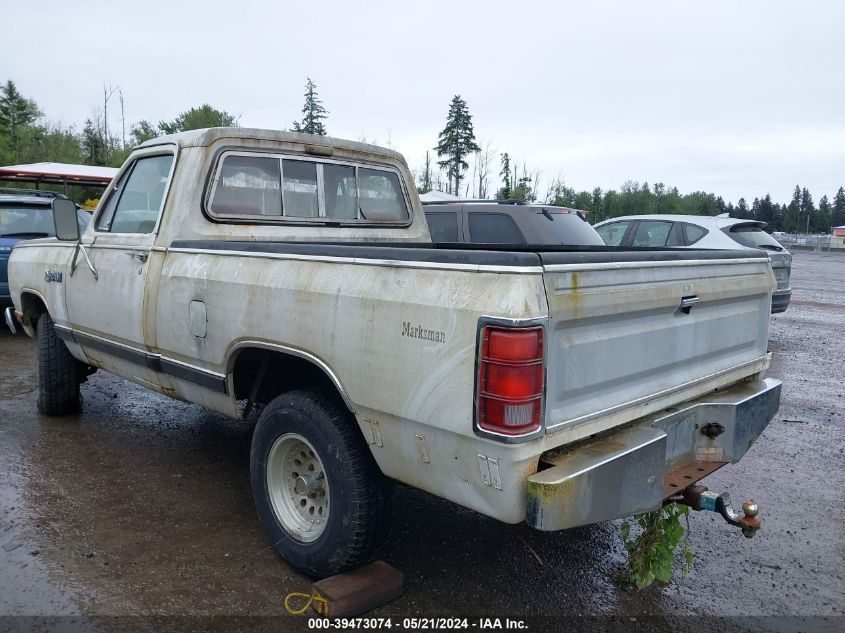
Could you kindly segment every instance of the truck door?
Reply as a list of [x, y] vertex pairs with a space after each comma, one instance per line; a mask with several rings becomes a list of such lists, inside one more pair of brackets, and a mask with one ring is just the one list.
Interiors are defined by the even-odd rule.
[[80, 253], [74, 274], [67, 277], [65, 285], [68, 320], [76, 339], [93, 365], [100, 366], [119, 375], [137, 379], [153, 387], [159, 387], [157, 358], [148, 352], [147, 343], [153, 340], [154, 314], [155, 306], [149, 304], [150, 293], [146, 292], [146, 282], [152, 266], [161, 266], [153, 247], [173, 168], [175, 155], [173, 146], [162, 146], [137, 154], [133, 162], [123, 170], [82, 241], [96, 273], [91, 272]]

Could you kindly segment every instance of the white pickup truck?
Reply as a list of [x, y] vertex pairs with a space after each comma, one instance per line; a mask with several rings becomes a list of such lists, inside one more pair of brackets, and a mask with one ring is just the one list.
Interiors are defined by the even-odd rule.
[[162, 137], [138, 146], [107, 190], [88, 229], [80, 236], [68, 201], [54, 202], [58, 237], [22, 242], [12, 252], [8, 268], [14, 305], [5, 319], [38, 339], [40, 411], [49, 415], [74, 413], [80, 406], [80, 384], [97, 367], [157, 391], [242, 420], [258, 418], [251, 449], [251, 479], [258, 513], [273, 546], [292, 566], [321, 577], [370, 559], [386, 530], [388, 480], [399, 480], [504, 522], [558, 530], [656, 509], [669, 498], [720, 512], [749, 534], [760, 524], [753, 510], [737, 515], [723, 498], [689, 486], [723, 465], [740, 459], [777, 411], [781, 384], [765, 377], [770, 304], [775, 282], [766, 253], [752, 251], [628, 250], [599, 246], [533, 248], [433, 244], [406, 163], [396, 152], [354, 142], [286, 132], [218, 128]]

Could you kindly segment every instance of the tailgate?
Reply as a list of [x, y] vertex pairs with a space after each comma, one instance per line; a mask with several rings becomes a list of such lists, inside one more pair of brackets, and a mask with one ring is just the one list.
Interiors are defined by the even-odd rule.
[[612, 253], [541, 253], [550, 318], [547, 334], [546, 428], [551, 432], [593, 421], [589, 433], [598, 432], [700, 395], [765, 369], [771, 296], [775, 284], [767, 256], [753, 251], [620, 251]]

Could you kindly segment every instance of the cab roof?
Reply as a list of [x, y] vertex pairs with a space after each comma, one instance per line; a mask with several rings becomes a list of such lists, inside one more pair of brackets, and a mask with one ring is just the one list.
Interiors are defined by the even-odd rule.
[[405, 164], [404, 157], [399, 153], [390, 149], [374, 145], [332, 137], [295, 132], [252, 128], [232, 127], [217, 127], [200, 129], [161, 136], [147, 141], [137, 147], [144, 148], [170, 143], [177, 143], [183, 147], [204, 147], [222, 139], [245, 139], [261, 141], [296, 143], [312, 146], [343, 149], [357, 152], [373, 154], [393, 158]]

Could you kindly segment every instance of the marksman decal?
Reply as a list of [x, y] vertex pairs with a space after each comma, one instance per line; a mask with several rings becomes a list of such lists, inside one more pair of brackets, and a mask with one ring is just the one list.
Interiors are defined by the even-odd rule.
[[402, 327], [402, 336], [420, 339], [445, 344], [446, 340], [445, 332], [437, 330], [433, 330], [425, 328], [420, 325], [413, 325], [409, 322], [403, 322]]

